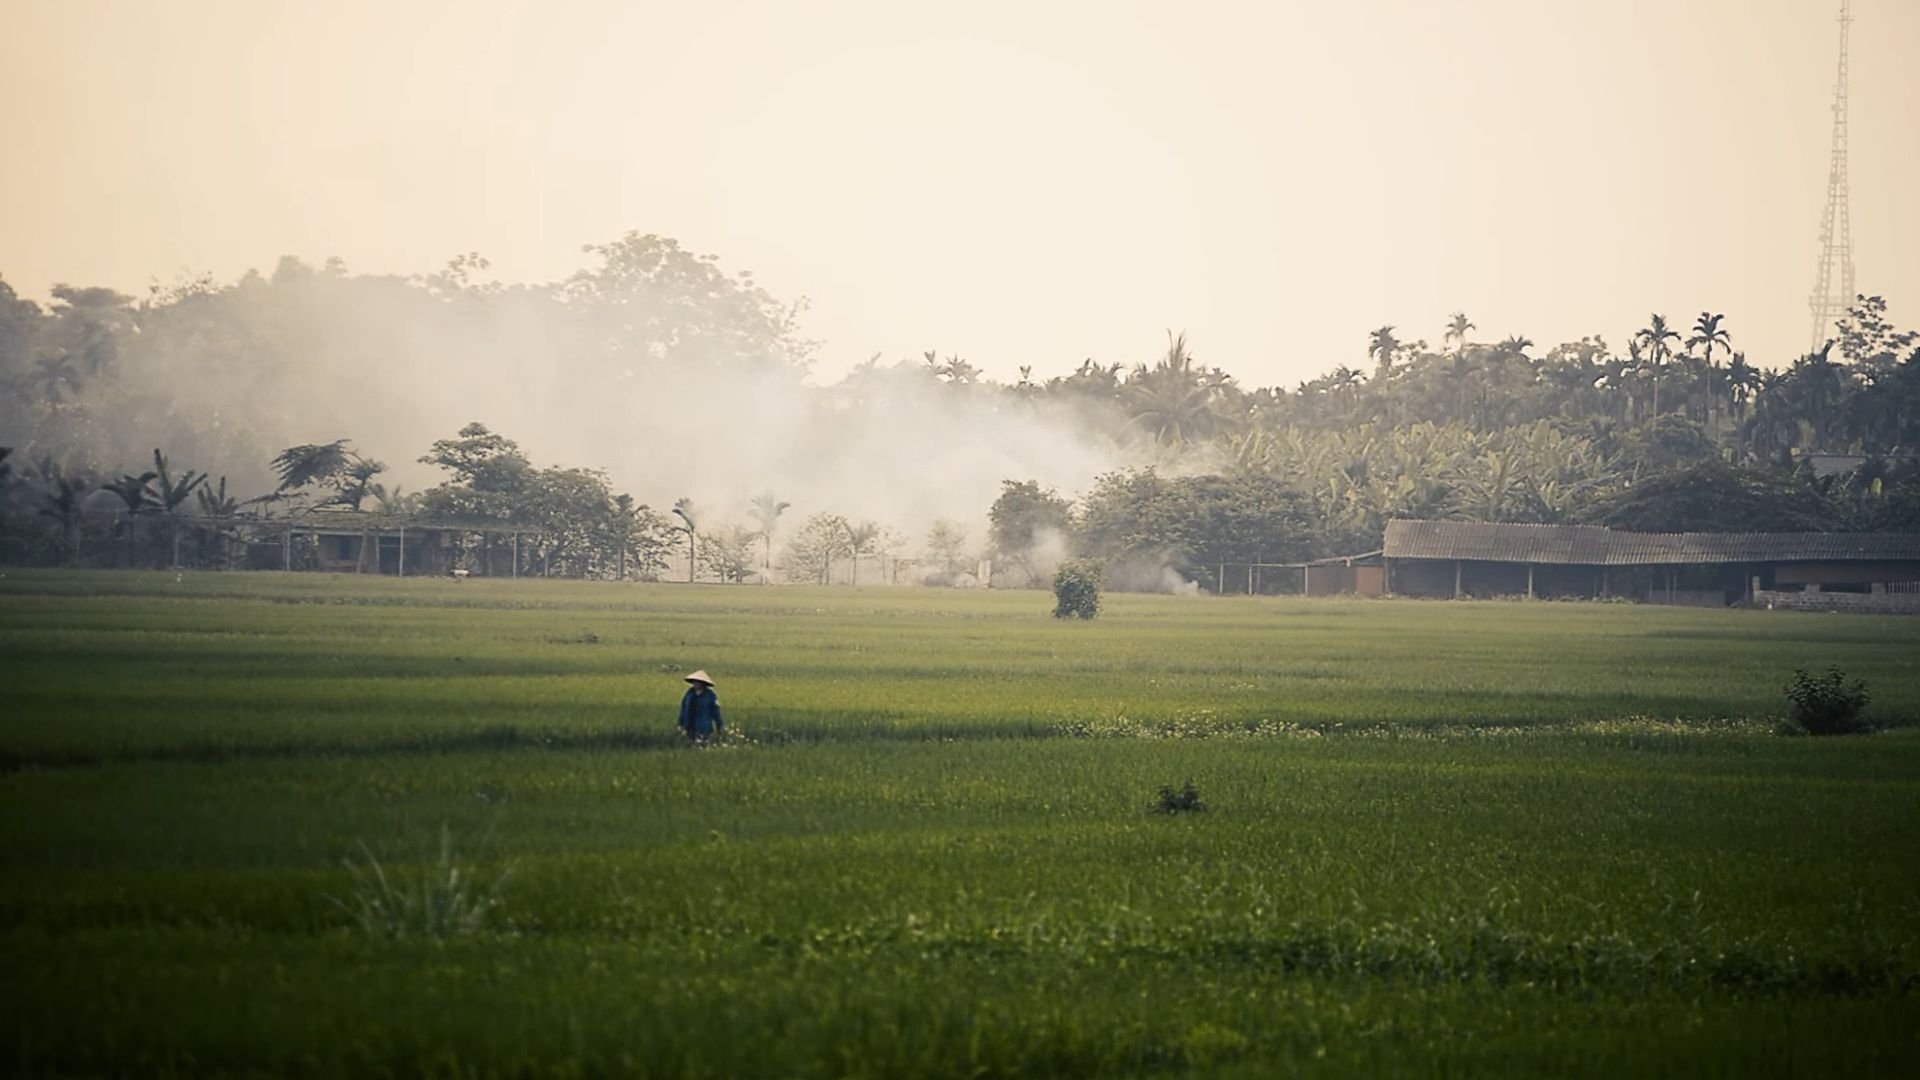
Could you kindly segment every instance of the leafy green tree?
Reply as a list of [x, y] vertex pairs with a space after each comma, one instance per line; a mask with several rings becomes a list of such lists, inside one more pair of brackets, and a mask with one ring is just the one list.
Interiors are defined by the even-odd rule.
[[384, 464], [361, 455], [343, 438], [328, 443], [299, 445], [282, 450], [270, 463], [280, 481], [272, 497], [288, 500], [314, 500], [303, 505], [306, 510], [337, 506], [357, 512], [370, 493], [373, 478], [387, 469]]
[[809, 581], [821, 584], [830, 584], [833, 562], [848, 553], [846, 518], [827, 512], [818, 512], [810, 516], [782, 550], [777, 566], [789, 581]]
[[973, 563], [966, 551], [967, 533], [965, 528], [948, 519], [937, 519], [932, 523], [922, 544], [929, 560], [935, 565], [940, 582], [948, 582], [973, 569]]
[[723, 583], [743, 583], [755, 570], [756, 542], [761, 538], [759, 533], [736, 524], [725, 524], [705, 531], [699, 556], [702, 566]]
[[1888, 320], [1886, 300], [1880, 296], [1859, 295], [1837, 326], [1837, 346], [1842, 358], [1870, 382], [1884, 378], [1897, 368], [1904, 356], [1911, 363], [1920, 335], [1913, 331], [1900, 331]]
[[1821, 531], [1836, 521], [1835, 507], [1804, 479], [1790, 472], [1728, 465], [1718, 460], [1708, 460], [1680, 468], [1657, 472], [1599, 501], [1583, 516], [1588, 522], [1626, 530], [1659, 532], [1714, 531]]
[[1053, 613], [1057, 619], [1074, 618], [1090, 620], [1098, 616], [1101, 604], [1099, 592], [1103, 581], [1103, 567], [1097, 559], [1068, 559], [1055, 572], [1052, 584], [1057, 603]]
[[1032, 574], [1031, 557], [1036, 547], [1048, 533], [1064, 539], [1071, 530], [1071, 503], [1051, 489], [1044, 489], [1034, 480], [1020, 481], [1004, 480], [1001, 493], [989, 509], [990, 537], [996, 557], [1015, 561]]
[[695, 256], [671, 238], [631, 232], [612, 242], [584, 248], [600, 262], [575, 274], [555, 290], [558, 298], [586, 324], [598, 347], [594, 354], [604, 358], [606, 374], [614, 378], [639, 366], [663, 365], [673, 369], [802, 370], [809, 363], [818, 344], [800, 337], [797, 324], [806, 302], [782, 304], [755, 283], [751, 274], [726, 275], [715, 256]]
[[419, 461], [446, 469], [452, 477], [422, 495], [422, 513], [438, 519], [475, 523], [511, 520], [514, 507], [533, 480], [536, 472], [515, 441], [488, 429], [485, 425], [475, 421], [462, 427], [455, 438], [435, 441]]
[[539, 470], [515, 505], [513, 516], [516, 523], [533, 529], [522, 536], [522, 553], [531, 569], [544, 576], [588, 576], [611, 570], [607, 563], [618, 565], [621, 545], [630, 539], [623, 520], [624, 509], [611, 489], [604, 473], [596, 469], [551, 467]]

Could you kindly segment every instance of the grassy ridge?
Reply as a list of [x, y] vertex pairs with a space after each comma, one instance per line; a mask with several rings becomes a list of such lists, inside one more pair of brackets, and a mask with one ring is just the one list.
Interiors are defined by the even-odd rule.
[[[1440, 1072], [1910, 1075], [1920, 1067], [1919, 740], [1911, 730], [1835, 742], [1770, 736], [1783, 669], [1834, 662], [1869, 678], [1883, 719], [1912, 715], [1914, 621], [1564, 605], [1182, 601], [1119, 596], [1095, 625], [1055, 625], [1037, 596], [193, 576], [11, 574], [0, 582], [0, 745], [16, 767], [0, 783], [0, 1057], [24, 1072], [638, 1072], [656, 1075], [1089, 1075]], [[444, 826], [481, 880], [512, 873], [488, 932], [444, 941], [369, 939], [332, 902], [355, 888], [343, 861], [366, 845], [398, 881], [427, 873]], [[677, 669], [714, 669], [730, 714], [756, 741], [698, 753], [665, 747]], [[1197, 816], [1150, 814], [1153, 790], [1192, 778], [1212, 808]]]

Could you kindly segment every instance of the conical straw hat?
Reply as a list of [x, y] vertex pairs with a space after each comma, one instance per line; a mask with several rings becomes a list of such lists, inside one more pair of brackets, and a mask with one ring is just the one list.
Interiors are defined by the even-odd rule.
[[713, 680], [704, 669], [694, 672], [684, 677], [684, 681], [691, 683], [697, 682], [710, 686], [716, 685]]

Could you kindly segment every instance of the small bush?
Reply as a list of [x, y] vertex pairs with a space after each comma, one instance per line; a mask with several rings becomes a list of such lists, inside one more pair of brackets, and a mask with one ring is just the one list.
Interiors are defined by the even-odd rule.
[[1842, 671], [1835, 667], [1820, 676], [1811, 676], [1803, 669], [1796, 672], [1784, 690], [1791, 705], [1790, 720], [1808, 735], [1837, 735], [1865, 732], [1869, 727], [1859, 716], [1870, 700], [1864, 681], [1857, 679], [1849, 683]]
[[1178, 791], [1168, 786], [1162, 786], [1159, 791], [1156, 803], [1153, 809], [1155, 813], [1172, 814], [1206, 811], [1207, 807], [1201, 800], [1198, 792], [1192, 781], [1188, 779]]
[[364, 843], [359, 844], [364, 864], [350, 858], [343, 860], [354, 881], [349, 899], [328, 896], [328, 900], [352, 917], [356, 928], [370, 937], [389, 939], [418, 938], [441, 939], [483, 931], [500, 903], [508, 877], [504, 871], [490, 884], [481, 884], [473, 868], [456, 863], [448, 830], [443, 826], [438, 861], [402, 875], [398, 868], [390, 875]]
[[1100, 606], [1099, 592], [1103, 578], [1103, 565], [1096, 560], [1074, 559], [1063, 562], [1053, 577], [1053, 590], [1056, 597], [1055, 617], [1063, 619], [1071, 617], [1090, 620], [1097, 616]]

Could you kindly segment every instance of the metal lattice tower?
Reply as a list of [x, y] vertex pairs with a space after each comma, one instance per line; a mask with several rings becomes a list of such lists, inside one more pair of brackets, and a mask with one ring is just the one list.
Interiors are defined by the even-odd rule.
[[1847, 152], [1848, 140], [1848, 40], [1851, 17], [1849, 0], [1841, 0], [1838, 63], [1832, 108], [1833, 122], [1827, 195], [1821, 225], [1821, 254], [1818, 262], [1814, 288], [1809, 301], [1812, 318], [1810, 352], [1817, 352], [1831, 336], [1831, 329], [1855, 298], [1855, 274], [1850, 226]]

